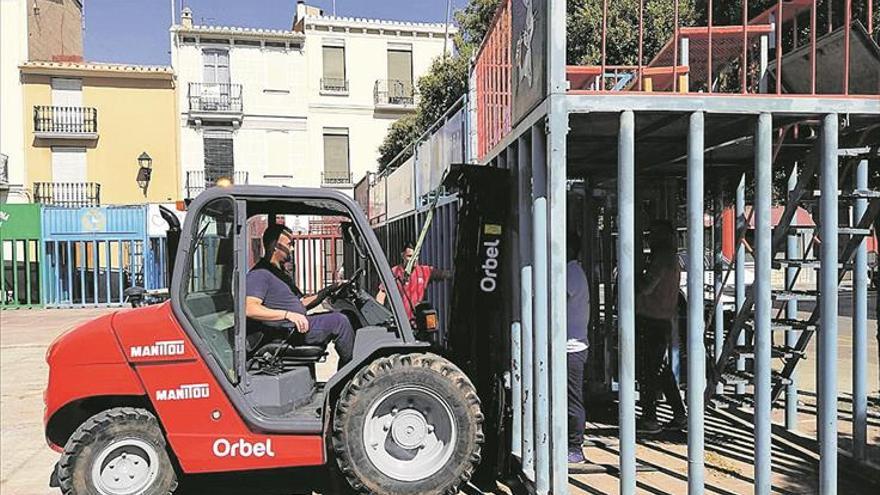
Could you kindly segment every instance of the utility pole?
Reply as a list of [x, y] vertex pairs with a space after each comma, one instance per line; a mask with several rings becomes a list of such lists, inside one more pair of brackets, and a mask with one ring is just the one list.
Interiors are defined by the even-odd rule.
[[449, 32], [449, 28], [451, 13], [451, 0], [447, 0], [445, 29], [444, 42], [444, 46], [443, 55], [445, 59], [447, 55]]

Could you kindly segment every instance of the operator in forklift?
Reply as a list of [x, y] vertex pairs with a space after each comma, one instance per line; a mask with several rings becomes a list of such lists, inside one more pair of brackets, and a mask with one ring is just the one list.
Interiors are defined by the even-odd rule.
[[259, 323], [289, 320], [303, 337], [295, 341], [301, 344], [325, 346], [332, 340], [339, 358], [339, 369], [352, 360], [354, 347], [355, 333], [348, 318], [338, 311], [306, 316], [307, 311], [321, 304], [328, 295], [338, 288], [339, 284], [329, 285], [314, 295], [304, 296], [296, 286], [292, 278], [285, 270], [285, 265], [292, 262], [292, 231], [284, 225], [271, 224], [261, 236], [265, 254], [249, 272], [246, 279], [246, 315], [249, 322], [247, 331], [248, 351], [253, 352], [264, 343], [277, 339], [286, 340], [288, 330]]

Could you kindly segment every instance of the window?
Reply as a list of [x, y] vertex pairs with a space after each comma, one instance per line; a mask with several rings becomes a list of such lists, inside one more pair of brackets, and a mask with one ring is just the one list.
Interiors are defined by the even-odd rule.
[[323, 48], [323, 75], [321, 83], [321, 90], [331, 92], [345, 92], [349, 89], [347, 87], [345, 65], [345, 50], [344, 46], [329, 46], [325, 45]]
[[187, 259], [187, 267], [182, 297], [182, 306], [191, 324], [220, 364], [230, 381], [237, 382], [234, 357], [235, 337], [235, 299], [233, 287], [234, 260], [234, 201], [229, 198], [219, 198], [207, 204], [199, 213], [192, 242], [191, 257]]
[[412, 51], [409, 49], [400, 49], [394, 48], [388, 50], [388, 96], [390, 101], [394, 101], [411, 98], [413, 94], [413, 78]]
[[349, 138], [347, 129], [324, 129], [324, 170], [322, 179], [322, 183], [326, 185], [341, 184], [351, 184], [351, 176], [349, 166]]
[[203, 51], [203, 62], [204, 68], [203, 83], [210, 84], [230, 84], [229, 58], [229, 54], [228, 50], [220, 49], [207, 49]]
[[83, 183], [87, 181], [87, 157], [85, 148], [77, 147], [57, 147], [52, 147], [52, 181], [56, 183]]
[[221, 178], [227, 178], [232, 179], [234, 174], [234, 149], [232, 136], [230, 132], [226, 131], [206, 131], [203, 138], [204, 146], [204, 157], [205, 179], [206, 185], [212, 186]]

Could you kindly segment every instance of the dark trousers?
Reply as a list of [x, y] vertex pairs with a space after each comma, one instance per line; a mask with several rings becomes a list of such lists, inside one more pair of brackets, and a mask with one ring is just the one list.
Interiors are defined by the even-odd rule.
[[303, 343], [309, 345], [317, 345], [326, 346], [332, 339], [339, 357], [339, 364], [340, 368], [352, 360], [354, 347], [355, 333], [348, 318], [341, 313], [331, 312], [307, 317], [309, 324], [309, 331], [303, 335]]
[[683, 416], [685, 411], [678, 385], [669, 361], [666, 357], [668, 345], [668, 336], [671, 330], [671, 323], [667, 320], [660, 320], [642, 317], [637, 317], [636, 325], [637, 341], [637, 371], [640, 387], [640, 395], [639, 404], [642, 410], [642, 418], [651, 419], [656, 419], [656, 403], [661, 390], [672, 408], [675, 416]]
[[584, 370], [587, 357], [587, 350], [577, 352], [567, 353], [567, 368], [568, 376], [567, 380], [568, 390], [568, 444], [570, 449], [575, 448], [580, 449], [582, 445], [585, 426], [585, 411], [583, 393]]

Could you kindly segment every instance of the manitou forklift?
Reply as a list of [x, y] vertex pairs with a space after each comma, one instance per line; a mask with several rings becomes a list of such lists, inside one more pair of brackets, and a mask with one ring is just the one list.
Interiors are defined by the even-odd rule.
[[[504, 323], [497, 318], [497, 330], [490, 330], [477, 318], [448, 330], [451, 346], [441, 350], [413, 337], [432, 328], [413, 329], [398, 291], [389, 291], [388, 303], [380, 305], [361, 282], [368, 269], [388, 288], [395, 284], [387, 261], [360, 208], [346, 196], [333, 190], [243, 186], [210, 188], [191, 203], [174, 260], [169, 301], [100, 317], [60, 336], [48, 349], [49, 379], [45, 396], [45, 435], [50, 446], [62, 454], [49, 482], [67, 495], [163, 495], [175, 492], [180, 474], [219, 473], [325, 465], [356, 492], [376, 494], [452, 494], [470, 480], [484, 453], [494, 460], [504, 448], [486, 443], [484, 420], [491, 440], [503, 431], [504, 413], [497, 404], [481, 404], [481, 399], [503, 404], [503, 365], [490, 371], [488, 362], [505, 362], [501, 353], [490, 360], [488, 342], [502, 335]], [[326, 347], [300, 345], [293, 330], [275, 333], [286, 336], [249, 351], [246, 336], [249, 323], [244, 310], [249, 254], [259, 256], [248, 232], [250, 219], [331, 218], [341, 223], [344, 249], [354, 252], [360, 268], [346, 276], [317, 311], [338, 311], [347, 316], [356, 332], [354, 358], [324, 382], [315, 373], [328, 354]], [[462, 296], [480, 291], [480, 242], [491, 244], [492, 266], [500, 266], [501, 226], [476, 227], [493, 220], [478, 216], [470, 224], [496, 238], [458, 244], [466, 266], [457, 265], [456, 291]], [[498, 301], [504, 274], [492, 272], [500, 288], [486, 300]], [[429, 325], [437, 318], [414, 318]], [[460, 304], [477, 304], [471, 296]], [[483, 375], [469, 377], [463, 370]], [[493, 318], [498, 312], [482, 311]]]

